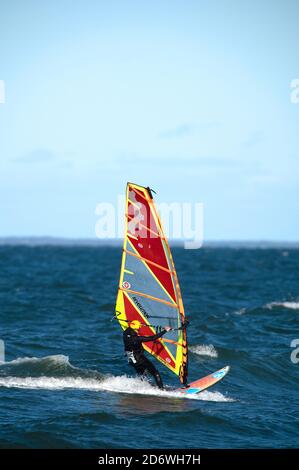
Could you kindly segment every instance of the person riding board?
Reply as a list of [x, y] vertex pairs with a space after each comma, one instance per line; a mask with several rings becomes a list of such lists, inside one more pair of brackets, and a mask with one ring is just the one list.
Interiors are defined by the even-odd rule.
[[155, 335], [149, 336], [139, 336], [138, 332], [142, 325], [138, 320], [134, 320], [129, 323], [129, 325], [123, 333], [124, 347], [126, 352], [129, 364], [134, 368], [138, 375], [142, 375], [147, 372], [153, 377], [157, 385], [161, 389], [163, 389], [163, 383], [160, 375], [157, 369], [152, 363], [144, 354], [144, 349], [142, 343], [145, 342], [154, 341], [160, 338], [167, 332], [173, 329], [169, 326], [165, 326], [163, 330]]

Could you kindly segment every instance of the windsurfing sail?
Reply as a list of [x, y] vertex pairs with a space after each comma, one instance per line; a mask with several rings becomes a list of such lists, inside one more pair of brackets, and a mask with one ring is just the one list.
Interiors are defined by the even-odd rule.
[[139, 331], [139, 335], [146, 336], [156, 335], [164, 326], [170, 326], [173, 330], [154, 342], [143, 343], [144, 348], [164, 365], [180, 378], [181, 383], [185, 383], [187, 379], [187, 370], [188, 350], [185, 323], [186, 325], [183, 303], [179, 284], [172, 256], [150, 188], [146, 188], [129, 182], [126, 191], [125, 232], [120, 277], [116, 306], [116, 316], [122, 328], [126, 329], [131, 321], [138, 320], [142, 325]]

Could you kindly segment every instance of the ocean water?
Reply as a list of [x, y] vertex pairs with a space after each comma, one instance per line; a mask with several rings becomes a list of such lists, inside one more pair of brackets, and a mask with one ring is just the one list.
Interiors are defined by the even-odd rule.
[[[0, 251], [0, 338], [5, 342], [6, 360], [0, 364], [0, 448], [170, 448], [298, 448], [299, 395], [298, 390], [299, 364], [291, 362], [291, 353], [297, 357], [290, 343], [298, 337], [299, 293], [298, 277], [299, 249], [286, 249], [205, 248], [193, 251], [174, 247], [173, 254], [181, 285], [185, 308], [191, 322], [188, 332], [190, 349], [189, 364], [189, 379], [194, 380], [227, 365], [231, 365], [231, 371], [224, 380], [195, 397], [183, 398], [170, 390], [161, 391], [133, 376], [123, 354], [121, 331], [113, 316], [122, 250], [114, 247], [1, 246]], [[160, 364], [156, 363], [166, 384], [174, 388], [178, 386], [178, 380]]]

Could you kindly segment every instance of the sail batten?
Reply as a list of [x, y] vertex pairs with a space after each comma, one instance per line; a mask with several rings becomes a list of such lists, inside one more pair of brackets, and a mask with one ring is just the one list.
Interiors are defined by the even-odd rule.
[[[180, 289], [172, 256], [151, 191], [147, 188], [128, 182], [126, 194], [125, 223], [125, 232], [119, 286], [116, 305], [117, 317], [122, 328], [125, 329], [131, 320], [139, 320], [142, 325], [139, 333], [143, 336], [150, 336], [157, 333], [161, 327], [169, 326], [174, 329], [167, 334], [167, 339], [163, 337], [154, 342], [143, 343], [145, 350], [151, 354], [174, 373], [180, 377], [181, 382], [185, 382], [187, 375], [187, 352], [188, 354], [186, 331], [183, 326], [185, 320], [184, 309]], [[159, 325], [152, 325], [154, 319], [159, 320]]]
[[169, 273], [173, 273], [174, 272], [154, 262], [137, 254], [129, 251], [127, 250], [123, 250], [129, 255], [134, 256], [146, 262], [147, 263], [152, 265], [160, 269]]
[[[128, 293], [140, 295], [140, 296], [151, 299], [151, 300], [156, 302], [160, 302], [171, 307], [176, 308], [177, 308], [177, 305], [166, 301], [162, 299], [154, 297], [148, 294], [136, 291], [130, 289], [120, 288], [122, 287], [118, 288], [123, 291]], [[164, 317], [159, 317], [162, 318], [166, 318]]]

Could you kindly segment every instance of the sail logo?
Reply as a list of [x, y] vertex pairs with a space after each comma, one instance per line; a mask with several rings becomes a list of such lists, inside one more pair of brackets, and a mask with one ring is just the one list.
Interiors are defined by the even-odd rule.
[[134, 295], [132, 298], [135, 304], [143, 315], [144, 316], [147, 318], [149, 318], [149, 315], [148, 314], [141, 304]]
[[0, 104], [4, 104], [5, 102], [5, 84], [4, 80], [0, 80]]
[[295, 104], [299, 104], [299, 79], [293, 79], [291, 82], [290, 86], [292, 91], [291, 92], [290, 97], [291, 103]]
[[298, 364], [299, 362], [299, 339], [294, 339], [293, 341], [292, 339], [291, 345], [290, 343], [291, 348], [295, 348], [292, 352], [290, 358], [292, 363], [294, 364]]
[[122, 288], [129, 289], [131, 288], [131, 285], [128, 281], [124, 281], [122, 285], [124, 287]]

